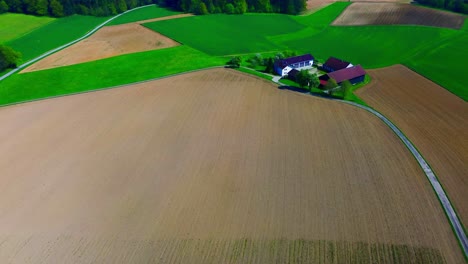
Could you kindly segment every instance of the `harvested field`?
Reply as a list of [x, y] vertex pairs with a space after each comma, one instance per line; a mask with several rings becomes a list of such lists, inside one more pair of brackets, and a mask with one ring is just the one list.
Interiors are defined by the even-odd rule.
[[168, 16], [164, 17], [150, 19], [144, 20], [142, 20], [135, 23], [141, 24], [153, 22], [167, 20], [182, 18], [186, 17], [195, 16], [192, 14], [179, 14], [177, 15]]
[[161, 49], [179, 45], [177, 42], [158, 33], [148, 29], [136, 23], [130, 23], [121, 25], [105, 27], [102, 28], [88, 38], [58, 52], [51, 55], [28, 67], [22, 71], [22, 73], [64, 66], [102, 59], [125, 54], [151, 50]]
[[328, 5], [333, 3], [337, 1], [338, 0], [308, 0], [307, 3], [307, 7], [306, 7], [308, 11], [312, 11], [317, 10]]
[[421, 7], [408, 4], [394, 3], [375, 3], [358, 2], [350, 5], [332, 24], [345, 26], [350, 25], [418, 25], [449, 28], [460, 29], [463, 25], [466, 16], [459, 14]]
[[415, 160], [389, 128], [371, 114], [348, 105], [280, 90], [267, 81], [227, 69], [216, 69], [115, 89], [0, 108], [0, 136], [5, 139], [0, 146], [0, 242], [0, 262], [17, 263], [37, 262], [54, 263], [362, 263], [462, 263], [464, 259], [446, 218], [427, 180]]
[[439, 178], [465, 226], [468, 221], [468, 182], [466, 177], [468, 173], [468, 142], [465, 135], [468, 130], [468, 106], [466, 102], [429, 80], [401, 65], [397, 65], [386, 68], [368, 71], [372, 78], [371, 84], [357, 91], [358, 95], [371, 106], [385, 115], [401, 129], [420, 151], [429, 163]]

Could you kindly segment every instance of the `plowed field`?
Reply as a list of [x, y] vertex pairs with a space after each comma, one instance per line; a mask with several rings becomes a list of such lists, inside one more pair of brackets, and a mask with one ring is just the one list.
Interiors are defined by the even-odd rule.
[[459, 29], [463, 25], [465, 18], [463, 15], [427, 8], [415, 6], [409, 4], [395, 3], [375, 3], [357, 2], [350, 5], [332, 24], [335, 25], [397, 25], [401, 24], [406, 25], [418, 25], [450, 28]]
[[76, 64], [91, 61], [102, 59], [125, 54], [138, 52], [165, 48], [179, 45], [178, 43], [154, 31], [148, 29], [136, 23], [131, 23], [122, 25], [104, 27], [99, 30], [88, 38], [60, 51], [49, 56], [26, 68], [21, 72], [28, 72], [58, 67]]
[[358, 91], [358, 95], [370, 105], [388, 117], [404, 132], [420, 151], [435, 171], [441, 182], [455, 206], [465, 226], [468, 221], [468, 178], [468, 142], [466, 137], [468, 129], [468, 104], [464, 101], [443, 88], [401, 65], [397, 65], [386, 68], [368, 71], [372, 78], [372, 84]]
[[0, 108], [0, 137], [4, 139], [0, 145], [0, 263], [316, 263], [462, 263], [464, 259], [446, 218], [427, 180], [415, 160], [394, 134], [379, 120], [370, 114], [354, 107], [278, 89], [269, 82], [227, 69], [216, 69], [121, 88]]

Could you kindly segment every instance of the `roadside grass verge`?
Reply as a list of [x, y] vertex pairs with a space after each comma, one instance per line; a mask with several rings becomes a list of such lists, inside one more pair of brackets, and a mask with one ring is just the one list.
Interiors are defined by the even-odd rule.
[[23, 36], [5, 44], [22, 53], [22, 58], [24, 62], [28, 61], [48, 51], [72, 41], [82, 36], [94, 28], [101, 23], [108, 19], [108, 17], [98, 17], [74, 15], [72, 16], [58, 19]]
[[272, 81], [272, 77], [268, 75], [263, 73], [256, 70], [251, 69], [243, 67], [239, 67], [241, 68], [236, 68], [236, 70], [256, 76], [264, 79], [270, 81]]
[[171, 38], [183, 44], [187, 45], [211, 55], [218, 56], [250, 53], [280, 50], [286, 48], [268, 40], [267, 36], [283, 34], [300, 30], [306, 27], [295, 21], [292, 16], [277, 14], [252, 14], [236, 15], [216, 14], [217, 15], [187, 17], [178, 19], [153, 22], [144, 24], [147, 27]]
[[150, 19], [157, 18], [174, 15], [181, 14], [180, 12], [175, 11], [157, 6], [158, 5], [154, 5], [142, 8], [141, 8], [128, 13], [115, 19], [108, 24], [108, 26], [114, 25], [118, 25], [128, 23], [140, 21]]
[[40, 17], [29, 15], [11, 13], [0, 14], [0, 43], [4, 43], [18, 38], [32, 31], [56, 20], [55, 18], [47, 17]]
[[224, 65], [225, 60], [216, 57], [212, 57], [186, 46], [180, 46], [172, 48], [124, 55], [107, 59], [64, 67], [22, 74], [16, 74], [2, 81], [0, 88], [0, 105], [8, 104], [53, 96], [62, 95], [121, 85], [150, 79], [207, 67]]

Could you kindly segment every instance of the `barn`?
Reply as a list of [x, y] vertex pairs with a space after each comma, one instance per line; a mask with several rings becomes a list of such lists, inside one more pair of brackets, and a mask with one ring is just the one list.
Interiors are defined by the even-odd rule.
[[327, 71], [328, 72], [332, 72], [348, 68], [353, 67], [353, 64], [349, 63], [351, 62], [344, 61], [340, 59], [334, 57], [330, 57], [322, 66], [323, 70]]
[[310, 54], [306, 54], [304, 55], [298, 56], [277, 60], [274, 65], [274, 69], [276, 73], [282, 76], [285, 76], [293, 69], [301, 70], [306, 69], [311, 69], [313, 65], [314, 57]]
[[344, 81], [349, 80], [353, 85], [357, 83], [363, 82], [366, 74], [365, 70], [359, 65], [355, 66], [353, 66], [349, 68], [347, 68], [332, 72], [327, 74], [329, 78], [331, 78], [335, 80], [338, 84], [342, 83]]

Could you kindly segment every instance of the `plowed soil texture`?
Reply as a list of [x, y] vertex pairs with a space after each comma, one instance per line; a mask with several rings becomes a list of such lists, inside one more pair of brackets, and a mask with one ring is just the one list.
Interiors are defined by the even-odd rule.
[[464, 15], [438, 10], [401, 3], [392, 3], [360, 2], [356, 2], [347, 7], [347, 9], [331, 24], [345, 26], [356, 25], [417, 25], [460, 29], [463, 25], [465, 19]]
[[463, 256], [441, 207], [425, 176], [413, 157], [396, 136], [377, 118], [363, 110], [336, 102], [278, 89], [271, 82], [227, 69], [204, 71], [108, 90], [46, 100], [0, 108], [0, 227], [0, 262], [5, 263], [445, 263], [463, 263]]
[[103, 59], [120, 55], [151, 50], [161, 49], [179, 45], [179, 43], [156, 32], [148, 29], [136, 23], [130, 23], [121, 25], [104, 27], [99, 30], [88, 38], [49, 56], [26, 68], [21, 72], [28, 72], [47, 69]]
[[371, 84], [360, 90], [356, 93], [371, 106], [385, 115], [397, 125], [414, 144], [426, 159], [434, 170], [452, 202], [457, 210], [465, 227], [468, 222], [468, 165], [468, 142], [467, 138], [468, 124], [468, 106], [467, 102], [420, 75], [401, 65], [396, 65], [390, 67], [374, 70], [369, 70], [372, 80]]

